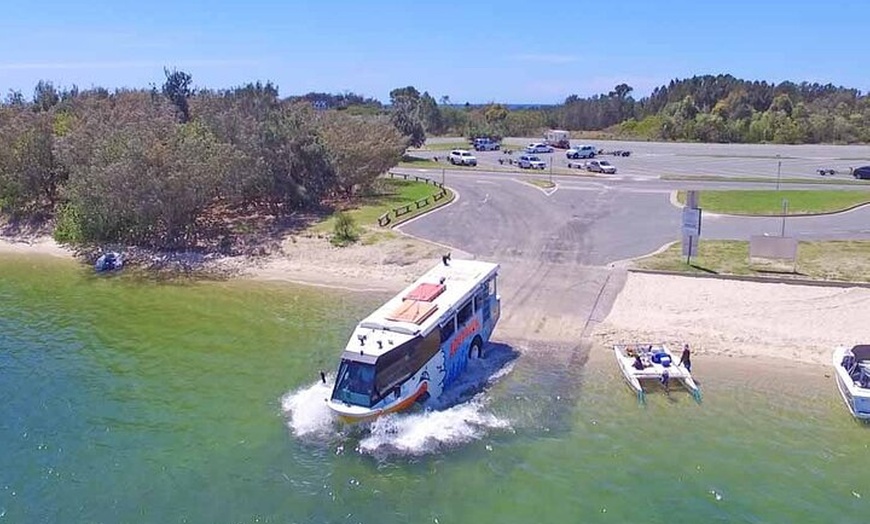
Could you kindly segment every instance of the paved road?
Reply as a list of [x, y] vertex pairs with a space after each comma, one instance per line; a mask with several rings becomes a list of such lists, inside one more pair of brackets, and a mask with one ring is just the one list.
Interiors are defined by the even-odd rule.
[[[680, 210], [670, 202], [671, 192], [686, 187], [677, 182], [658, 180], [587, 179], [567, 176], [553, 176], [559, 188], [550, 193], [523, 182], [533, 177], [507, 173], [492, 173], [456, 170], [448, 172], [444, 181], [459, 193], [459, 200], [448, 208], [402, 227], [404, 232], [453, 246], [475, 255], [499, 259], [518, 259], [601, 266], [620, 260], [648, 254], [665, 244], [679, 239]], [[837, 239], [870, 239], [870, 205], [847, 213], [817, 217], [791, 217], [786, 219], [786, 234], [802, 240]], [[779, 235], [782, 231], [782, 218], [733, 217], [706, 213], [703, 218], [702, 238], [746, 240], [753, 234]], [[690, 184], [696, 188], [758, 188], [765, 184], [708, 182]], [[788, 188], [819, 188], [812, 185], [789, 185]], [[423, 176], [426, 171], [409, 171]], [[549, 179], [544, 173], [536, 178]]]

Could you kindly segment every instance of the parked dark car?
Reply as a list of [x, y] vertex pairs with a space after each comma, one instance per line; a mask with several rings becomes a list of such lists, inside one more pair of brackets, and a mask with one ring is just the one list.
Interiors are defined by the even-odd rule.
[[863, 166], [854, 169], [852, 173], [855, 179], [870, 179], [870, 166]]

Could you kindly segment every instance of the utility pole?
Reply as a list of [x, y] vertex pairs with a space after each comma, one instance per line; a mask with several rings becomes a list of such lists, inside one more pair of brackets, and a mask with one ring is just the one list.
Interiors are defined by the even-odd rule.
[[785, 232], [785, 228], [786, 216], [788, 212], [788, 200], [783, 198], [782, 203], [782, 218], [781, 237], [784, 237]]

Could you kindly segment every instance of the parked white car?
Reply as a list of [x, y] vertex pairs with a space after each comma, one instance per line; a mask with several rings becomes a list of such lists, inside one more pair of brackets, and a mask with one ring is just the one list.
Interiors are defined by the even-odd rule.
[[597, 151], [593, 146], [589, 145], [583, 145], [574, 147], [567, 150], [566, 153], [567, 158], [572, 159], [590, 158], [594, 158], [597, 152]]
[[456, 165], [475, 166], [477, 165], [477, 160], [475, 156], [470, 152], [466, 150], [452, 150], [448, 156], [448, 161], [452, 164]]
[[540, 170], [546, 169], [547, 163], [536, 156], [532, 155], [522, 155], [517, 162], [518, 166], [523, 169], [542, 169]]
[[545, 153], [551, 153], [554, 151], [553, 147], [543, 143], [533, 143], [526, 146], [525, 152], [530, 154]]
[[607, 160], [597, 160], [593, 159], [588, 162], [586, 166], [587, 170], [593, 172], [598, 172], [606, 174], [615, 174], [617, 171], [616, 167], [608, 162]]

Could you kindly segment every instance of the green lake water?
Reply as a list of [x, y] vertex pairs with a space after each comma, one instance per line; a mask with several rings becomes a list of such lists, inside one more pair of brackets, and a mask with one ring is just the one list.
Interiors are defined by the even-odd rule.
[[870, 427], [852, 421], [825, 369], [695, 357], [695, 367], [705, 395], [701, 405], [677, 389], [669, 397], [653, 392], [641, 407], [605, 352], [547, 357], [547, 351], [524, 351], [496, 338], [487, 366], [471, 374], [455, 405], [391, 417], [366, 428], [346, 429], [334, 424], [322, 403], [327, 391], [316, 380], [319, 369], [331, 371], [355, 321], [387, 297], [264, 283], [241, 282], [162, 284], [122, 276], [99, 278], [73, 262], [40, 257], [0, 256], [0, 523], [257, 523], [412, 523], [711, 522], [858, 523], [870, 520]]

